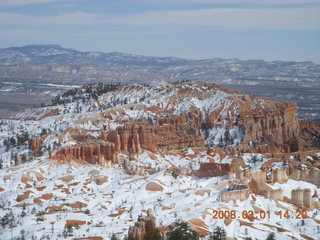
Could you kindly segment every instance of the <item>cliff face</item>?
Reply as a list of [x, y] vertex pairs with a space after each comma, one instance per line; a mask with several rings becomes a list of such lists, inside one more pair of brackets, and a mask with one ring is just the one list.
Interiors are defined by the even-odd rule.
[[102, 133], [101, 138], [105, 141], [111, 142], [115, 144], [115, 147], [118, 152], [122, 151], [134, 153], [141, 153], [142, 149], [151, 151], [152, 152], [156, 152], [158, 148], [167, 149], [167, 150], [188, 147], [201, 147], [205, 146], [204, 139], [200, 136], [199, 131], [201, 124], [201, 115], [198, 113], [189, 113], [182, 115], [156, 119], [155, 123], [145, 121], [141, 123], [135, 122], [129, 123], [110, 132], [106, 132]]
[[315, 124], [314, 122], [304, 120], [300, 120], [302, 121], [299, 121], [301, 129], [301, 137], [304, 149], [317, 148], [319, 149], [320, 147], [320, 127]]
[[214, 177], [226, 175], [230, 170], [230, 164], [209, 163], [208, 163], [201, 163], [200, 165], [200, 169], [195, 171], [194, 172], [196, 176], [200, 178], [207, 177]]
[[[193, 147], [205, 147], [209, 142], [217, 144], [217, 139], [224, 139], [224, 146], [228, 146], [240, 152], [289, 152], [298, 151], [301, 145], [299, 121], [296, 116], [296, 104], [276, 101], [251, 96], [221, 88], [212, 84], [189, 83], [178, 85], [170, 85], [166, 88], [154, 89], [150, 88], [147, 93], [141, 92], [144, 88], [137, 86], [128, 86], [121, 90], [125, 93], [114, 92], [111, 98], [106, 98], [105, 101], [118, 102], [124, 97], [120, 94], [140, 93], [141, 104], [126, 106], [125, 104], [116, 115], [112, 112], [104, 112], [100, 115], [108, 122], [113, 122], [120, 126], [116, 128], [100, 130], [100, 137], [96, 139], [86, 136], [85, 132], [77, 131], [70, 134], [73, 140], [80, 144], [57, 151], [62, 154], [68, 154], [91, 163], [105, 165], [107, 161], [116, 162], [117, 154], [121, 152], [132, 154], [139, 154], [146, 150], [153, 152]], [[137, 107], [135, 114], [139, 115], [129, 118], [125, 115]], [[150, 97], [150, 91], [154, 91], [154, 98]]]
[[290, 174], [289, 178], [292, 179], [299, 181], [304, 181], [309, 182], [316, 185], [316, 186], [320, 186], [320, 170], [315, 168], [311, 169], [313, 170], [305, 169], [306, 170], [292, 169], [290, 170]]
[[141, 153], [142, 148], [151, 151], [156, 151], [156, 146], [154, 130], [151, 128], [147, 128], [144, 126], [133, 124], [128, 124], [122, 127], [118, 127], [115, 131], [107, 132], [102, 133], [101, 138], [105, 141], [113, 143], [117, 152], [121, 151], [135, 153]]
[[223, 192], [221, 195], [221, 201], [226, 202], [232, 201], [235, 202], [238, 200], [242, 201], [248, 199], [249, 194], [253, 193], [250, 191], [252, 190], [237, 190], [239, 191], [235, 191]]
[[28, 145], [32, 152], [34, 156], [39, 156], [41, 153], [41, 149], [43, 141], [43, 138], [31, 138], [30, 140], [29, 138]]
[[[71, 155], [79, 159], [87, 161], [88, 163], [104, 165], [106, 161], [117, 162], [117, 154], [121, 152], [128, 153], [138, 154], [145, 150], [156, 152], [160, 149], [168, 150], [189, 147], [204, 147], [205, 145], [204, 139], [200, 136], [201, 119], [200, 114], [196, 112], [194, 113], [184, 114], [180, 116], [175, 116], [171, 118], [158, 118], [154, 124], [147, 121], [140, 123], [136, 122], [128, 123], [123, 126], [119, 127], [115, 130], [101, 133], [100, 140], [95, 143], [84, 142], [79, 145], [64, 148], [58, 151], [58, 154]], [[81, 137], [77, 135], [79, 139], [87, 139], [85, 136]]]
[[91, 164], [98, 164], [102, 166], [107, 166], [107, 162], [109, 161], [113, 162], [117, 162], [118, 159], [116, 153], [115, 145], [113, 143], [107, 142], [103, 142], [105, 143], [94, 143], [82, 144], [80, 145], [67, 147], [60, 150], [57, 154], [57, 155], [62, 154], [66, 156], [67, 155], [71, 155], [76, 158], [82, 160], [83, 160]]
[[263, 99], [246, 95], [233, 97], [234, 104], [229, 113], [229, 129], [237, 125], [239, 126], [243, 134], [242, 143], [240, 147], [246, 151], [250, 148], [258, 152], [265, 152], [279, 150], [277, 151], [290, 152], [294, 152], [299, 150], [300, 146], [300, 127], [298, 119], [296, 116], [296, 109], [297, 107], [295, 103], [282, 102], [278, 102], [268, 99]]
[[310, 208], [311, 206], [311, 190], [309, 189], [296, 189], [291, 191], [291, 202], [301, 208]]

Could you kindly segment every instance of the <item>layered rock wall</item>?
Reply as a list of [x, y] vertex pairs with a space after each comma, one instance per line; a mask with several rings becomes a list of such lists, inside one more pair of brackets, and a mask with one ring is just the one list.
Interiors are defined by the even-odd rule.
[[199, 177], [199, 178], [208, 177], [214, 177], [227, 175], [230, 170], [230, 164], [226, 164], [210, 163], [201, 163], [200, 165], [200, 169], [194, 171], [195, 175]]
[[304, 170], [295, 169], [291, 169], [289, 177], [291, 179], [299, 181], [299, 180], [304, 181], [310, 182], [310, 183], [314, 184], [319, 187], [320, 185], [320, 171], [319, 169], [315, 169], [309, 170], [308, 169]]
[[309, 189], [296, 189], [291, 191], [291, 202], [300, 208], [310, 208], [311, 206], [311, 190]]
[[286, 169], [277, 169], [272, 171], [272, 183], [273, 183], [277, 182], [283, 184], [281, 183], [285, 183], [288, 179], [289, 178], [288, 174], [288, 170]]
[[[199, 129], [201, 125], [201, 113], [195, 111], [187, 114], [183, 114], [179, 116], [174, 116], [171, 118], [159, 118], [154, 124], [147, 121], [138, 123], [134, 122], [125, 124], [115, 130], [108, 132], [103, 132], [100, 137], [103, 143], [83, 143], [75, 146], [63, 148], [57, 153], [69, 154], [77, 158], [91, 163], [104, 165], [106, 160], [114, 162], [117, 158], [116, 155], [121, 152], [138, 154], [145, 150], [155, 152], [159, 149], [167, 149], [165, 150], [177, 149], [189, 147], [204, 147], [205, 145], [204, 139], [201, 137]], [[82, 138], [78, 136], [78, 139], [88, 139], [84, 137]]]
[[313, 122], [304, 120], [300, 120], [299, 123], [300, 123], [301, 131], [302, 144], [304, 149], [316, 148], [319, 149], [320, 147], [320, 126], [318, 126]]
[[[251, 142], [257, 145], [268, 144], [270, 146], [278, 147], [279, 149], [283, 149], [285, 152], [294, 152], [300, 150], [300, 128], [298, 118], [296, 117], [296, 103], [276, 102], [270, 101], [268, 106], [266, 102], [260, 103], [257, 103], [257, 107], [253, 109], [248, 109], [246, 107], [240, 107], [239, 118], [238, 118], [238, 124], [241, 125], [244, 133], [243, 145]], [[245, 96], [244, 98], [250, 98], [251, 106], [254, 104], [251, 96]], [[265, 108], [259, 107], [260, 103], [263, 104]]]
[[42, 142], [43, 144], [43, 138], [30, 138], [28, 142], [28, 145], [29, 147], [32, 151], [34, 156], [39, 156], [41, 152]]
[[[201, 133], [214, 127], [226, 127], [226, 129], [232, 129], [236, 126], [240, 129], [242, 137], [242, 144], [233, 147], [238, 151], [271, 152], [290, 152], [299, 150], [300, 144], [300, 129], [298, 120], [296, 116], [296, 103], [278, 102], [268, 99], [264, 99], [226, 90], [210, 84], [198, 84], [198, 88], [182, 87], [178, 93], [168, 98], [167, 108], [159, 104], [148, 109], [155, 115], [147, 119], [143, 118], [136, 120], [129, 121], [120, 117], [116, 121], [122, 125], [114, 130], [102, 132], [100, 138], [104, 143], [96, 143], [97, 146], [84, 147], [91, 139], [80, 134], [74, 136], [81, 146], [68, 147], [60, 152], [82, 159], [90, 163], [96, 163], [103, 164], [107, 161], [115, 161], [117, 152], [139, 154], [144, 150], [155, 152], [162, 150], [171, 150], [192, 147], [205, 147], [205, 140]], [[213, 97], [217, 93], [214, 91], [220, 91], [229, 96], [214, 108], [208, 107], [204, 108], [201, 104], [189, 104], [188, 108], [176, 115], [180, 103], [187, 104], [184, 99], [197, 98], [202, 101]], [[222, 176], [228, 171], [206, 168], [198, 171], [200, 176]], [[286, 181], [282, 177], [277, 175], [278, 181]], [[210, 91], [202, 92], [202, 87], [206, 87]], [[142, 110], [146, 111], [147, 107], [141, 104]]]
[[282, 189], [275, 189], [277, 190], [272, 190], [264, 192], [263, 195], [267, 198], [272, 200], [283, 201], [284, 198], [283, 191]]
[[250, 193], [251, 193], [251, 190], [236, 190], [238, 191], [233, 191], [223, 192], [221, 195], [221, 199], [223, 202], [227, 202], [231, 201], [236, 202], [238, 200], [242, 201], [247, 199], [248, 198]]
[[240, 182], [247, 183], [253, 179], [254, 180], [259, 184], [263, 184], [266, 183], [266, 172], [262, 171], [253, 172], [247, 171], [236, 172], [236, 178], [240, 180]]
[[102, 166], [107, 166], [107, 161], [116, 162], [118, 161], [116, 149], [114, 144], [109, 142], [104, 142], [102, 143], [94, 143], [84, 144], [73, 146], [67, 147], [60, 150], [57, 154], [71, 155], [76, 158], [80, 160], [83, 160], [91, 164], [98, 164]]

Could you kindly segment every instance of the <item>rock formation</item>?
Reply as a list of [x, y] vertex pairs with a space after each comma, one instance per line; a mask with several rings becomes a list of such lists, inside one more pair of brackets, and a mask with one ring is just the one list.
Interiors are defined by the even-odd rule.
[[320, 147], [320, 127], [318, 126], [313, 122], [304, 120], [300, 120], [299, 122], [301, 127], [301, 135], [303, 146], [304, 149], [317, 148], [319, 149]]
[[[69, 135], [78, 145], [73, 146], [58, 150], [57, 154], [64, 155], [70, 155], [78, 159], [105, 166], [118, 161], [118, 154], [122, 152], [126, 154], [141, 154], [144, 150], [154, 152], [181, 149], [191, 147], [205, 147], [207, 139], [216, 137], [206, 133], [221, 127], [222, 131], [237, 128], [241, 137], [241, 143], [237, 146], [233, 145], [230, 149], [239, 152], [290, 152], [299, 150], [301, 145], [299, 121], [296, 116], [296, 103], [279, 102], [247, 95], [224, 89], [212, 84], [194, 83], [182, 85], [172, 85], [171, 87], [176, 89], [176, 93], [167, 98], [166, 107], [161, 101], [153, 106], [147, 106], [142, 102], [139, 106], [143, 112], [152, 112], [151, 117], [141, 117], [137, 119], [128, 119], [119, 114], [113, 120], [113, 115], [107, 111], [101, 115], [108, 121], [114, 121], [120, 125], [115, 129], [106, 129], [100, 132], [100, 138], [96, 139], [83, 132], [73, 130]], [[201, 177], [218, 176], [226, 175], [229, 170], [217, 169], [211, 164], [202, 166], [196, 173]], [[218, 92], [227, 96], [214, 108], [209, 105], [205, 107], [201, 106], [212, 99], [219, 100]], [[285, 181], [286, 177], [280, 180], [281, 175], [274, 174], [280, 181]], [[188, 103], [189, 99], [196, 99], [195, 103]], [[196, 105], [197, 101], [203, 101], [202, 104]], [[188, 105], [185, 110], [180, 105]], [[130, 86], [124, 89], [130, 92]], [[164, 97], [168, 92], [162, 92]], [[142, 87], [135, 90], [140, 92]]]
[[319, 187], [320, 185], [320, 170], [314, 168], [310, 170], [308, 169], [302, 170], [294, 168], [293, 170], [291, 167], [289, 178], [295, 180], [299, 181], [300, 180], [309, 182]]
[[239, 171], [236, 173], [236, 177], [241, 183], [248, 184], [251, 180], [255, 180], [258, 184], [262, 185], [260, 184], [266, 183], [266, 172], [264, 171], [250, 172], [252, 171]]
[[67, 148], [62, 148], [56, 155], [62, 154], [66, 156], [67, 155], [71, 155], [76, 158], [80, 160], [83, 160], [91, 164], [98, 164], [102, 166], [107, 166], [107, 161], [114, 162], [118, 162], [118, 159], [115, 145], [114, 143], [106, 142], [97, 142], [93, 143], [89, 143], [66, 147]]
[[249, 195], [252, 193], [251, 190], [247, 189], [243, 190], [241, 190], [231, 191], [223, 192], [221, 195], [221, 199], [223, 202], [227, 202], [231, 201], [236, 202], [238, 200], [242, 201], [248, 199]]
[[283, 190], [281, 189], [275, 189], [277, 190], [272, 190], [263, 192], [263, 194], [261, 195], [263, 195], [267, 198], [271, 200], [283, 201], [284, 197]]
[[194, 172], [199, 178], [208, 177], [215, 177], [220, 176], [227, 175], [230, 170], [230, 164], [226, 164], [210, 163], [202, 163], [200, 164], [200, 168], [199, 170], [195, 170]]
[[291, 191], [291, 202], [300, 208], [308, 208], [308, 210], [311, 206], [311, 190], [309, 189], [296, 189]]
[[129, 228], [128, 235], [128, 240], [144, 240], [144, 235], [155, 230], [156, 228], [156, 224], [154, 216], [152, 214], [152, 210], [150, 209], [148, 209], [147, 214], [147, 216], [142, 216], [141, 214], [138, 218], [138, 221], [136, 222], [134, 226], [130, 226]]
[[34, 156], [39, 156], [41, 152], [42, 142], [43, 144], [43, 138], [30, 138], [28, 142], [28, 145], [29, 147], [32, 151]]
[[[87, 161], [88, 163], [105, 165], [105, 161], [110, 161], [115, 162], [117, 159], [117, 153], [121, 152], [138, 154], [145, 150], [155, 152], [159, 149], [166, 149], [166, 150], [183, 148], [188, 147], [205, 147], [204, 139], [200, 135], [199, 129], [201, 124], [201, 120], [200, 113], [196, 112], [192, 112], [188, 114], [184, 114], [170, 118], [159, 118], [154, 124], [147, 121], [143, 123], [135, 123], [137, 122], [128, 123], [123, 126], [119, 127], [115, 130], [108, 132], [103, 132], [100, 137], [103, 142], [84, 143], [74, 146], [64, 148], [57, 152], [58, 154], [71, 155], [79, 159]], [[87, 138], [77, 135], [77, 139], [87, 139]]]
[[300, 147], [300, 128], [298, 118], [295, 116], [297, 107], [295, 103], [277, 102], [270, 100], [262, 99], [246, 95], [239, 97], [234, 97], [235, 105], [239, 106], [238, 111], [233, 113], [234, 117], [229, 119], [237, 118], [235, 122], [230, 121], [230, 128], [232, 128], [235, 123], [240, 126], [244, 134], [242, 145], [242, 149], [246, 146], [250, 145], [250, 148], [255, 148], [254, 152], [266, 152], [266, 150], [270, 152], [271, 150], [262, 146], [266, 144], [272, 147], [277, 147], [280, 151], [291, 152], [298, 151]]
[[285, 183], [288, 179], [289, 178], [288, 173], [288, 169], [277, 169], [272, 171], [272, 176], [271, 174], [272, 181], [271, 179], [272, 183], [273, 183], [277, 182], [283, 184], [281, 183]]

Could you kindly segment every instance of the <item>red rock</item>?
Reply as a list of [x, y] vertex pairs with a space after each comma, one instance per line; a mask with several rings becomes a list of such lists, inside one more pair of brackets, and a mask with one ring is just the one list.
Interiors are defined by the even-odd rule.
[[128, 235], [128, 240], [144, 240], [144, 235], [155, 230], [156, 228], [156, 224], [154, 216], [152, 214], [152, 210], [150, 209], [148, 209], [147, 214], [147, 216], [139, 216], [138, 220], [135, 224], [134, 226], [130, 226], [129, 228]]
[[208, 177], [215, 177], [220, 176], [227, 175], [230, 170], [230, 164], [209, 163], [202, 163], [200, 164], [200, 168], [199, 170], [195, 170], [194, 172], [199, 178]]
[[60, 154], [67, 155], [69, 154], [81, 160], [83, 160], [89, 163], [94, 164], [99, 164], [103, 166], [107, 165], [106, 164], [106, 161], [116, 162], [117, 158], [114, 144], [109, 142], [104, 142], [100, 143], [90, 143], [67, 147], [60, 150], [57, 154], [58, 155]]
[[41, 152], [42, 143], [44, 139], [42, 138], [30, 138], [28, 142], [29, 147], [32, 151], [34, 156], [39, 156]]
[[[269, 152], [291, 152], [299, 150], [301, 146], [299, 121], [296, 115], [296, 103], [278, 102], [268, 99], [259, 98], [220, 88], [211, 84], [198, 84], [198, 87], [205, 87], [210, 89], [211, 91], [205, 92], [198, 91], [191, 88], [180, 88], [177, 94], [169, 100], [173, 102], [182, 101], [183, 98], [197, 94], [199, 98], [204, 99], [208, 98], [212, 95], [212, 91], [221, 91], [231, 93], [229, 100], [231, 103], [227, 114], [222, 114], [226, 107], [226, 103], [221, 104], [221, 107], [210, 113], [204, 119], [204, 114], [194, 106], [191, 106], [188, 112], [184, 112], [179, 115], [174, 115], [171, 109], [159, 108], [153, 110], [162, 117], [151, 119], [141, 119], [130, 122], [121, 122], [123, 125], [114, 130], [106, 132], [102, 132], [99, 140], [92, 140], [84, 133], [73, 131], [72, 138], [80, 144], [78, 145], [59, 150], [57, 154], [69, 155], [92, 164], [98, 164], [105, 166], [112, 162], [118, 162], [117, 155], [119, 152], [138, 154], [145, 150], [156, 152], [160, 150], [171, 150], [192, 147], [205, 147], [205, 141], [200, 132], [222, 124], [227, 124], [229, 129], [233, 129], [237, 124], [243, 133], [243, 141], [239, 146], [233, 147], [233, 151], [262, 153]], [[229, 166], [225, 168], [222, 164], [219, 171], [213, 169], [209, 175], [221, 175], [230, 170]], [[35, 150], [39, 148], [39, 143], [35, 142], [31, 144]], [[199, 175], [206, 175], [205, 171], [210, 169], [200, 169]]]

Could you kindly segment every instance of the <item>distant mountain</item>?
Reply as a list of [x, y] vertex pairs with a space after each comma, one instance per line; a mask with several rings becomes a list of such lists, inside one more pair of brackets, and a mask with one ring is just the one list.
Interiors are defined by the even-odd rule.
[[127, 65], [131, 64], [144, 66], [153, 65], [158, 65], [162, 66], [176, 64], [180, 64], [190, 62], [190, 60], [180, 59], [182, 58], [164, 57], [151, 57], [115, 52], [108, 53], [98, 52], [81, 52], [74, 49], [63, 48], [61, 45], [27, 45], [22, 47], [13, 47], [2, 49], [0, 49], [0, 64], [4, 65], [23, 64], [70, 64], [79, 65], [102, 66]]
[[[104, 73], [100, 67], [111, 67], [115, 66], [123, 69], [120, 70], [136, 69], [137, 66], [142, 67], [137, 70], [148, 73], [152, 72], [156, 80], [160, 78], [164, 80], [193, 80], [202, 81], [215, 79], [219, 77], [223, 79], [227, 77], [238, 78], [280, 77], [305, 77], [307, 76], [320, 77], [320, 66], [312, 62], [277, 61], [269, 62], [261, 60], [250, 60], [228, 59], [217, 58], [201, 60], [193, 60], [171, 57], [156, 57], [137, 55], [115, 52], [108, 53], [98, 52], [83, 52], [72, 49], [64, 48], [59, 45], [27, 45], [22, 47], [13, 47], [0, 49], [0, 65], [6, 66], [25, 65], [33, 65], [48, 66], [47, 70], [56, 72], [54, 66], [71, 67], [70, 71], [66, 70], [62, 70], [62, 72], [79, 73], [83, 73], [90, 74], [90, 72], [79, 72], [79, 68], [84, 67], [93, 67], [96, 69], [95, 74]], [[120, 80], [126, 80], [130, 81], [136, 78], [134, 74], [131, 78]]]
[[2, 94], [8, 95], [25, 94], [52, 96], [56, 95], [66, 88], [80, 86], [84, 84], [101, 82], [106, 83], [137, 83], [189, 81], [206, 82], [212, 82], [233, 89], [240, 90], [253, 95], [273, 98], [283, 101], [294, 101], [298, 103], [298, 113], [301, 118], [307, 118], [320, 122], [320, 65], [310, 62], [247, 60], [214, 58], [201, 60], [194, 60], [171, 57], [153, 57], [113, 52], [109, 53], [97, 52], [85, 52], [64, 48], [59, 45], [27, 45], [22, 47], [13, 47], [0, 49], [0, 100]]

